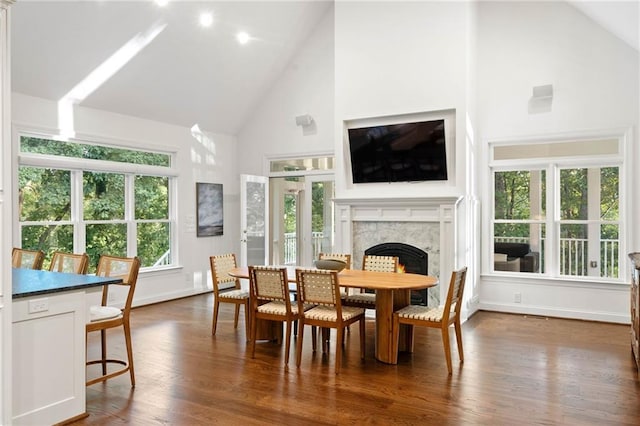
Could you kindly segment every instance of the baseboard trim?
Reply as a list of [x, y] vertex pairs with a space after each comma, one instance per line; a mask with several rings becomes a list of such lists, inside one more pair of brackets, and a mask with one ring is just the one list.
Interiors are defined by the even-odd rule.
[[523, 314], [552, 317], [593, 321], [624, 324], [630, 324], [630, 315], [622, 315], [617, 313], [605, 312], [580, 311], [574, 310], [555, 309], [547, 307], [542, 307], [522, 305], [501, 304], [491, 303], [485, 303], [481, 302], [479, 305], [479, 310], [493, 311], [500, 312], [518, 314]]

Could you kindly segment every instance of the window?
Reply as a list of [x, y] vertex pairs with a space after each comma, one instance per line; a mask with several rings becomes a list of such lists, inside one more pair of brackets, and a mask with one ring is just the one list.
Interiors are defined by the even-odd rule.
[[492, 245], [494, 250], [493, 269], [499, 271], [534, 273], [555, 277], [591, 277], [610, 280], [620, 280], [621, 248], [625, 246], [621, 228], [623, 221], [623, 210], [620, 205], [621, 180], [623, 164], [619, 139], [614, 138], [593, 140], [549, 142], [534, 144], [497, 144], [492, 146], [493, 159], [491, 165], [493, 185]]
[[175, 172], [171, 167], [171, 154], [133, 150], [79, 142], [64, 142], [21, 135], [18, 175], [19, 189], [18, 201], [20, 242], [23, 248], [44, 250], [49, 255], [54, 251], [87, 252], [90, 258], [90, 272], [94, 271], [100, 254], [106, 253], [117, 256], [139, 256], [143, 267], [150, 268], [171, 265], [175, 262], [171, 256], [174, 240], [171, 230], [175, 228], [174, 214], [170, 203]]

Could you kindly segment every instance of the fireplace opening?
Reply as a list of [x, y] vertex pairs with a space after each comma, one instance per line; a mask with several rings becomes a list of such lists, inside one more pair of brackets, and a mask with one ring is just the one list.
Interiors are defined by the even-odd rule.
[[[399, 263], [405, 271], [403, 272], [428, 275], [428, 254], [420, 248], [404, 243], [389, 242], [391, 243], [384, 243], [373, 246], [365, 250], [364, 255], [395, 256], [399, 258]], [[428, 306], [428, 292], [426, 288], [422, 290], [413, 290], [411, 296], [411, 304]]]

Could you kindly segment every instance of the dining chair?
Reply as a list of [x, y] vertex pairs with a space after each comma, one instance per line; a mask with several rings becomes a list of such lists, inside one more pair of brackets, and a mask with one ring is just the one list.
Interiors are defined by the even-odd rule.
[[[366, 255], [363, 258], [363, 262], [362, 269], [366, 271], [389, 272], [397, 272], [399, 260], [397, 256], [388, 256]], [[376, 305], [376, 294], [365, 292], [362, 288], [361, 291], [348, 295], [343, 298], [343, 304], [346, 306], [353, 306], [368, 309], [375, 309]]]
[[54, 252], [51, 261], [49, 268], [50, 271], [59, 272], [81, 274], [86, 274], [89, 266], [89, 256], [85, 253], [80, 254], [61, 252]]
[[[287, 272], [287, 268], [281, 267], [257, 266], [249, 266], [251, 327], [251, 357], [255, 357], [257, 323], [259, 319], [282, 322], [286, 323], [285, 365], [288, 364], [290, 348], [292, 324], [297, 323], [300, 316], [299, 306], [291, 301]], [[312, 305], [304, 305], [302, 309], [308, 309]]]
[[12, 253], [12, 267], [16, 268], [20, 268], [40, 270], [41, 269], [45, 254], [42, 250], [29, 250], [18, 248], [13, 248]]
[[[344, 269], [351, 269], [351, 254], [341, 253], [319, 253], [318, 258], [320, 260], [339, 260], [345, 262], [346, 265]], [[343, 298], [348, 294], [348, 289], [344, 288], [341, 288], [341, 294]]]
[[409, 305], [393, 313], [394, 347], [398, 349], [399, 331], [400, 324], [406, 324], [414, 326], [421, 326], [441, 329], [444, 349], [449, 376], [452, 374], [452, 366], [449, 333], [449, 328], [453, 323], [455, 330], [458, 350], [460, 362], [464, 362], [460, 317], [467, 270], [465, 266], [457, 271], [453, 271], [451, 277], [445, 305], [437, 308], [430, 308], [426, 306], [418, 305]]
[[[342, 345], [345, 329], [352, 323], [359, 322], [360, 328], [360, 346], [361, 358], [364, 359], [365, 353], [365, 310], [361, 308], [342, 306], [340, 294], [340, 289], [337, 272], [326, 270], [296, 269], [296, 276], [298, 295], [298, 310], [302, 313], [299, 320], [300, 324], [298, 332], [296, 357], [298, 368], [301, 364], [304, 330], [304, 326], [309, 325], [323, 329], [337, 329], [335, 371], [337, 375], [340, 371], [342, 358]], [[304, 310], [305, 305], [316, 305], [310, 309]]]
[[[216, 334], [217, 323], [220, 303], [226, 303], [235, 304], [234, 328], [237, 328], [239, 317], [240, 307], [244, 305], [245, 317], [245, 329], [247, 340], [250, 336], [249, 311], [249, 291], [241, 288], [240, 280], [229, 275], [229, 272], [237, 266], [235, 254], [227, 254], [210, 256], [210, 265], [212, 277], [214, 296], [214, 300], [212, 326], [212, 335]], [[233, 283], [233, 289], [229, 290], [224, 290], [219, 287], [226, 283]]]
[[[131, 258], [100, 255], [95, 276], [121, 278], [121, 283], [107, 285], [103, 287], [101, 302], [99, 306], [90, 306], [90, 320], [86, 325], [87, 341], [90, 332], [100, 331], [101, 336], [101, 359], [87, 360], [87, 366], [100, 364], [102, 368], [102, 375], [86, 382], [87, 386], [106, 380], [125, 373], [129, 371], [132, 388], [135, 386], [135, 381], [133, 355], [130, 324], [130, 314], [141, 261], [136, 256]], [[108, 358], [106, 330], [122, 326], [127, 354], [127, 360]], [[108, 296], [111, 286], [119, 286], [127, 288], [127, 296], [123, 309], [108, 306]], [[107, 366], [115, 364], [123, 367], [109, 373]]]

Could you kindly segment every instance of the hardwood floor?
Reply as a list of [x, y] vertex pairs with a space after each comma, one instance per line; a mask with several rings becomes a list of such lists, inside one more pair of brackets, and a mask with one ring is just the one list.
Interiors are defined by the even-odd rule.
[[[292, 425], [364, 424], [399, 425], [640, 425], [640, 387], [630, 348], [629, 326], [485, 312], [479, 312], [463, 325], [465, 363], [459, 365], [457, 349], [452, 345], [453, 375], [448, 377], [439, 329], [417, 329], [415, 353], [400, 355], [398, 366], [388, 365], [375, 361], [373, 354], [373, 321], [367, 321], [367, 355], [364, 363], [359, 359], [358, 328], [354, 326], [347, 338], [341, 374], [334, 375], [334, 341], [328, 357], [311, 351], [310, 332], [306, 329], [302, 365], [296, 369], [293, 347], [289, 368], [284, 368], [283, 347], [269, 342], [258, 343], [255, 360], [250, 358], [242, 321], [234, 331], [232, 307], [222, 306], [216, 336], [211, 336], [212, 298], [209, 294], [134, 309], [131, 316], [137, 386], [132, 390], [127, 374], [87, 388], [87, 408], [90, 416], [72, 424], [77, 425], [110, 425], [126, 423], [136, 425], [250, 425], [269, 424]], [[110, 345], [123, 353], [124, 345], [116, 332], [109, 335]], [[89, 352], [97, 351], [97, 340], [89, 340]]]

